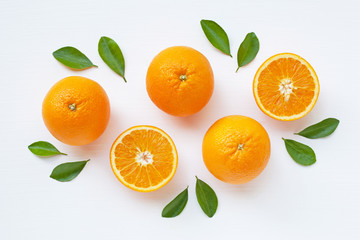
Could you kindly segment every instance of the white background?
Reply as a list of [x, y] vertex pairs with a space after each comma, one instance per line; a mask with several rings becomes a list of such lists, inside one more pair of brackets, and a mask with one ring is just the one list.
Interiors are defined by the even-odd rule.
[[[0, 139], [0, 239], [226, 239], [360, 239], [359, 219], [360, 215], [359, 103], [360, 5], [359, 0], [325, 1], [308, 0], [294, 1], [285, 0], [241, 1], [122, 1], [64, 0], [58, 1], [0, 0]], [[145, 86], [146, 71], [153, 57], [163, 49], [175, 45], [190, 46], [200, 51], [210, 60], [215, 76], [215, 89], [209, 104], [198, 114], [185, 118], [172, 117], [159, 110], [149, 99]], [[201, 146], [204, 133], [217, 119], [232, 114], [246, 115], [258, 120], [268, 131], [272, 145], [272, 154], [267, 168], [256, 180], [244, 185], [229, 185], [218, 180], [209, 173], [202, 161]], [[111, 117], [107, 129], [99, 139], [87, 146], [79, 147], [68, 146], [58, 141], [48, 132], [43, 123], [41, 113], [42, 100], [50, 87], [59, 80], [70, 75], [84, 76], [99, 82], [107, 92], [111, 103]], [[139, 193], [126, 188], [116, 178], [111, 170], [108, 157], [111, 144], [120, 133], [130, 127], [139, 124], [153, 125], [161, 128], [173, 138], [179, 153], [179, 165], [173, 180], [160, 190], [150, 193]], [[321, 88], [318, 101], [312, 112], [302, 119], [291, 122], [281, 122], [268, 117], [259, 110], [252, 95], [252, 80], [257, 69], [268, 57], [281, 52], [291, 52], [299, 54], [310, 62], [318, 74]], [[101, 36], [111, 37], [120, 45], [126, 61], [126, 83], [103, 63], [97, 52], [97, 43]], [[58, 48], [69, 45], [76, 47], [87, 55], [99, 67], [82, 71], [71, 71], [56, 61], [51, 54]], [[205, 37], [199, 23], [201, 19], [212, 19], [221, 25], [229, 35], [233, 59], [216, 50]], [[211, 185], [218, 195], [219, 205], [216, 215], [210, 220], [201, 210], [195, 198], [195, 175]], [[287, 154], [281, 137], [296, 139], [314, 148], [318, 160], [313, 166], [305, 167], [296, 164]], [[328, 117], [335, 117], [342, 121], [333, 135], [324, 139], [310, 140], [291, 134]], [[261, 47], [255, 60], [235, 73], [237, 49], [247, 33], [253, 31], [258, 35]], [[70, 183], [60, 183], [48, 177], [52, 169], [61, 162], [92, 159], [80, 175]], [[162, 208], [189, 184], [189, 201], [183, 213], [174, 219], [161, 218]], [[47, 140], [69, 155], [42, 159], [30, 153], [26, 146], [38, 140]]]

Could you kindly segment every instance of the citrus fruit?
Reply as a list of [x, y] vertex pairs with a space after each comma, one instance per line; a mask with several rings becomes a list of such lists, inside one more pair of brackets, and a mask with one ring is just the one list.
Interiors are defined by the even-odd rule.
[[266, 60], [259, 68], [255, 76], [253, 84], [253, 91], [255, 98], [257, 104], [262, 111], [269, 116], [275, 119], [286, 121], [296, 120], [304, 116], [312, 110], [318, 98], [319, 92], [319, 83], [318, 78], [314, 70], [306, 60], [295, 54], [289, 53], [282, 53], [273, 56]]
[[253, 119], [248, 117], [236, 115], [232, 115], [220, 119], [211, 126], [205, 135], [202, 147], [203, 159], [206, 166], [213, 175], [220, 180], [229, 183], [236, 184], [240, 184], [248, 182], [257, 177], [263, 171], [267, 164], [270, 156], [270, 140], [266, 131], [259, 122]]
[[76, 76], [71, 76], [58, 81], [49, 91], [43, 101], [42, 112], [43, 119], [46, 126], [52, 135], [60, 141], [70, 145], [84, 145], [92, 142], [98, 138], [105, 130], [109, 120], [110, 112], [110, 106], [108, 96], [102, 87], [94, 81], [87, 78]]
[[213, 72], [209, 62], [204, 55], [192, 48], [183, 46], [174, 46], [166, 49], [159, 53], [152, 61], [147, 71], [146, 84], [148, 95], [157, 107], [169, 114], [176, 116], [188, 116], [198, 112], [207, 104], [212, 95], [214, 86], [214, 81]]
[[131, 189], [142, 192], [148, 192], [156, 190], [164, 186], [171, 180], [175, 173], [177, 167], [178, 159], [176, 148], [172, 140], [165, 132], [158, 128], [151, 126], [146, 126], [142, 125], [133, 127], [120, 134], [111, 147], [110, 156], [111, 167], [116, 176], [123, 184]]

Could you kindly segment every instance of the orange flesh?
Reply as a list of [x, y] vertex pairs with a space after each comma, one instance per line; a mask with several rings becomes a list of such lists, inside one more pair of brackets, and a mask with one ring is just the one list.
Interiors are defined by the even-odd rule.
[[135, 190], [146, 191], [146, 189], [150, 189], [154, 190], [166, 184], [174, 174], [177, 163], [176, 149], [174, 152], [174, 145], [164, 136], [160, 132], [149, 129], [135, 129], [123, 136], [120, 142], [115, 141], [115, 144], [112, 148], [112, 152], [114, 157], [112, 160], [112, 166], [116, 168], [113, 169], [119, 180], [129, 187]]
[[[289, 58], [281, 58], [269, 64], [268, 67], [263, 70], [259, 77], [258, 94], [260, 100], [265, 108], [274, 114], [280, 116], [291, 116], [303, 112], [312, 101], [315, 94], [315, 84], [310, 72], [305, 65], [301, 64], [301, 62], [297, 60]], [[294, 86], [290, 98], [286, 101], [284, 95], [279, 91], [279, 87], [284, 79], [290, 79]]]

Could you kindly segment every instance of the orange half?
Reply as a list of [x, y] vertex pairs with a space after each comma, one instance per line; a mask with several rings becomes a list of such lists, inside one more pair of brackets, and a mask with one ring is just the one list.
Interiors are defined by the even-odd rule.
[[260, 109], [267, 115], [275, 119], [286, 121], [296, 120], [304, 116], [312, 110], [318, 98], [319, 92], [319, 83], [318, 78], [313, 68], [306, 60], [295, 54], [291, 53], [282, 53], [273, 56], [266, 60], [259, 68], [254, 78], [253, 87], [253, 91], [256, 102]]
[[142, 192], [148, 192], [156, 190], [167, 184], [171, 180], [175, 173], [178, 161], [178, 157], [175, 145], [170, 137], [165, 132], [158, 128], [151, 126], [143, 126], [145, 125], [133, 127], [120, 134], [111, 147], [110, 156], [110, 160], [112, 169], [117, 178], [126, 186], [134, 190]]

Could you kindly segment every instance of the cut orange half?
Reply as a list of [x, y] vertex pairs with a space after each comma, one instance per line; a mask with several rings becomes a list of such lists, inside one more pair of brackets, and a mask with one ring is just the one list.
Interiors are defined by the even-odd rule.
[[304, 116], [312, 110], [318, 98], [319, 92], [319, 83], [318, 78], [313, 68], [306, 60], [295, 54], [289, 53], [282, 53], [273, 56], [266, 60], [259, 68], [255, 76], [253, 84], [253, 92], [257, 104], [262, 111], [269, 116], [275, 119], [286, 121], [296, 120]]
[[135, 126], [120, 134], [111, 147], [110, 156], [110, 160], [112, 169], [117, 178], [126, 186], [134, 190], [142, 192], [148, 192], [156, 190], [164, 186], [171, 180], [175, 173], [178, 161], [178, 157], [175, 145], [170, 137], [165, 132], [158, 128], [151, 126]]

